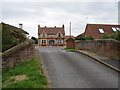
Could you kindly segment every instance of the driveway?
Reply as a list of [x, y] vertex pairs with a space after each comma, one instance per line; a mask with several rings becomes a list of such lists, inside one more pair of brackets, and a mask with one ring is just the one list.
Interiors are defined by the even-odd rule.
[[39, 52], [39, 55], [42, 61], [44, 68], [46, 71], [48, 78], [49, 79], [51, 83], [53, 88], [118, 88], [118, 73], [111, 69], [93, 60], [93, 59], [79, 53], [73, 52], [67, 52], [62, 48], [64, 47], [39, 47], [41, 48], [37, 48]]

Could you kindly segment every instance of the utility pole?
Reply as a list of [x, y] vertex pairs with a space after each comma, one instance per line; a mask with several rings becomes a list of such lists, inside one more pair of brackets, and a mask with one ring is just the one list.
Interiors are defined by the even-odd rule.
[[88, 20], [87, 22], [88, 18], [87, 16], [86, 19], [86, 25], [88, 22]]
[[71, 21], [70, 23], [70, 37], [71, 35]]

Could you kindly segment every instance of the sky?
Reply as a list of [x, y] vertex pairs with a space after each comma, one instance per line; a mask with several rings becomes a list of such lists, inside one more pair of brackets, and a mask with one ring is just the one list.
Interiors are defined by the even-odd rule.
[[62, 0], [57, 0], [59, 1], [52, 0], [50, 1], [46, 0], [42, 1], [34, 0], [5, 0], [3, 1], [4, 0], [0, 1], [0, 12], [1, 10], [0, 18], [1, 16], [0, 21], [14, 26], [19, 27], [19, 23], [22, 23], [23, 25], [23, 29], [29, 33], [30, 35], [31, 36], [38, 37], [38, 25], [40, 25], [42, 27], [46, 26], [49, 27], [62, 27], [63, 23], [65, 27], [65, 34], [68, 35], [69, 35], [70, 23], [71, 21], [72, 35], [76, 36], [84, 32], [85, 30], [86, 24], [118, 24], [118, 1], [120, 0], [100, 0], [102, 1], [94, 0], [66, 0], [68, 1]]

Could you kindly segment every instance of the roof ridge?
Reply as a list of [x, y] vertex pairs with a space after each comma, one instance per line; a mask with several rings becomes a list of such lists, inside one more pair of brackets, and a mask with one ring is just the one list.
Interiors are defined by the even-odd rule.
[[[115, 24], [86, 24], [89, 25], [109, 25], [107, 26], [113, 25], [117, 25]], [[118, 26], [119, 26], [119, 25], [118, 24]]]

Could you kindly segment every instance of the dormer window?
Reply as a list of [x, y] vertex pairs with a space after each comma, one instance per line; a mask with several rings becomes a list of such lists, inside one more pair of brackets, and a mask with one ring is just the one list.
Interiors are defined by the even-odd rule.
[[61, 35], [62, 34], [58, 33], [58, 37], [61, 37]]
[[42, 37], [45, 37], [45, 33], [42, 33]]

